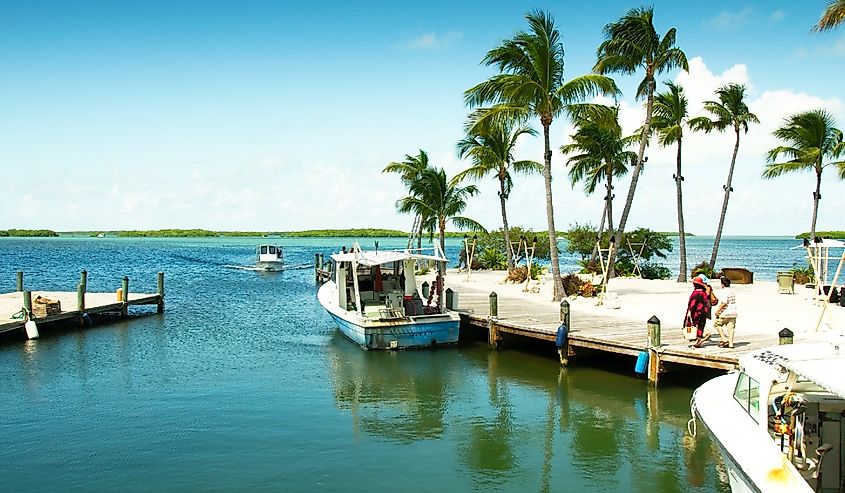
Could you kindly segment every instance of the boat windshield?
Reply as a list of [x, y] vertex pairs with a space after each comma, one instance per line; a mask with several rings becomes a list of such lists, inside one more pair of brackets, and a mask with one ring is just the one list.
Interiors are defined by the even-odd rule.
[[750, 377], [745, 373], [741, 371], [734, 392], [734, 398], [756, 422], [760, 422], [758, 420], [760, 405], [760, 385], [757, 381]]
[[264, 245], [263, 244], [260, 248], [260, 253], [263, 254], [267, 254], [268, 248], [268, 246]]
[[276, 247], [274, 246], [269, 246], [268, 249], [268, 253], [271, 254], [275, 254], [276, 252]]

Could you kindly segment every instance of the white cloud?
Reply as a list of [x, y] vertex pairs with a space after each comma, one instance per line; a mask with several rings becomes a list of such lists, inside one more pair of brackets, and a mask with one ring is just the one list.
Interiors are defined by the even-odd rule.
[[748, 21], [753, 16], [755, 12], [754, 8], [749, 6], [737, 11], [724, 10], [714, 17], [704, 20], [705, 26], [720, 30], [734, 30], [740, 27]]
[[448, 31], [443, 33], [429, 32], [424, 33], [408, 41], [399, 44], [406, 49], [415, 50], [444, 49], [462, 38], [462, 33], [457, 31]]
[[778, 10], [773, 11], [769, 18], [770, 21], [774, 22], [778, 22], [785, 18], [785, 12], [782, 10], [778, 9]]

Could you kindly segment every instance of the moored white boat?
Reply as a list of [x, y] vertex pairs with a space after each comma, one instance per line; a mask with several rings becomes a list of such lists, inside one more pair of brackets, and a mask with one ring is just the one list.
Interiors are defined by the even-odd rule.
[[321, 286], [318, 292], [319, 301], [336, 323], [341, 333], [349, 339], [367, 349], [390, 349], [419, 348], [458, 342], [460, 318], [457, 314], [446, 309], [442, 300], [437, 299], [436, 288], [432, 288], [432, 293], [418, 293], [415, 277], [415, 262], [420, 261], [447, 262], [446, 258], [436, 249], [433, 256], [410, 250], [364, 251], [355, 243], [350, 253], [339, 253], [331, 255], [333, 262], [333, 278]]
[[255, 269], [269, 271], [279, 271], [283, 270], [284, 262], [282, 248], [276, 245], [263, 244], [258, 246], [256, 250], [256, 256]]
[[713, 379], [700, 386], [693, 394], [693, 412], [705, 425], [723, 457], [733, 493], [750, 492], [842, 492], [845, 466], [845, 377], [845, 355], [838, 344], [822, 342], [783, 345], [747, 354], [740, 358], [740, 370]]

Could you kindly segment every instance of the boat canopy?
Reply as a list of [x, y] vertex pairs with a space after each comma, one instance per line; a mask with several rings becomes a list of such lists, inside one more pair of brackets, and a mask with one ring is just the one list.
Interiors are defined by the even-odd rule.
[[803, 379], [810, 381], [845, 399], [845, 381], [842, 377], [845, 372], [845, 353], [841, 352], [839, 345], [830, 343], [803, 343], [783, 345], [743, 356], [740, 360], [741, 365], [751, 377], [756, 373], [765, 378], [773, 378], [784, 370], [791, 371]]
[[440, 262], [448, 262], [445, 257], [414, 252], [409, 250], [386, 250], [384, 251], [362, 251], [343, 253], [336, 253], [331, 255], [332, 259], [338, 262], [354, 262], [360, 265], [369, 266], [381, 265], [399, 261], [410, 260], [428, 260]]

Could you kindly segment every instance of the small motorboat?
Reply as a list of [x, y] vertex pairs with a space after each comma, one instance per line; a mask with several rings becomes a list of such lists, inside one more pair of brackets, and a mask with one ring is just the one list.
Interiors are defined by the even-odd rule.
[[280, 246], [267, 244], [263, 244], [258, 246], [256, 250], [257, 255], [255, 264], [256, 270], [271, 271], [279, 271], [283, 270], [284, 262], [282, 249]]

